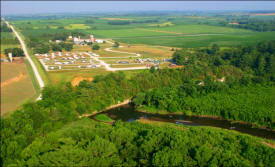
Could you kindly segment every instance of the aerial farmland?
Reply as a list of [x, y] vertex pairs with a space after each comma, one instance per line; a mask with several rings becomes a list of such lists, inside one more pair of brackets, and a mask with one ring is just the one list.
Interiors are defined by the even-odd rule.
[[[92, 77], [99, 74], [106, 74], [111, 71], [126, 71], [130, 75], [135, 70], [142, 70], [151, 68], [153, 66], [156, 68], [167, 68], [174, 67], [172, 60], [173, 52], [178, 49], [185, 48], [189, 50], [200, 48], [205, 48], [210, 46], [216, 44], [224, 48], [241, 44], [247, 45], [270, 39], [274, 36], [274, 32], [269, 31], [265, 32], [257, 32], [245, 29], [237, 28], [238, 25], [224, 26], [218, 25], [218, 22], [225, 22], [224, 18], [210, 15], [206, 16], [192, 16], [184, 15], [174, 15], [162, 17], [154, 16], [145, 17], [129, 16], [102, 16], [98, 15], [94, 16], [80, 16], [77, 18], [66, 18], [61, 15], [59, 18], [48, 20], [46, 16], [39, 16], [39, 20], [35, 19], [26, 19], [22, 20], [18, 19], [10, 20], [21, 32], [24, 37], [30, 41], [28, 44], [33, 49], [29, 50], [33, 56], [34, 61], [46, 82], [55, 84], [63, 82], [68, 82], [78, 77]], [[71, 45], [68, 50], [65, 46]], [[96, 45], [99, 48], [92, 48]], [[114, 46], [116, 42], [119, 46]]]
[[275, 2], [239, 2], [227, 1], [223, 2], [151, 1], [118, 2], [68, 1], [15, 2], [1, 1], [1, 51], [1, 143], [0, 166], [6, 167], [13, 166], [127, 166], [131, 167], [140, 166], [214, 166], [275, 167], [275, 21]]

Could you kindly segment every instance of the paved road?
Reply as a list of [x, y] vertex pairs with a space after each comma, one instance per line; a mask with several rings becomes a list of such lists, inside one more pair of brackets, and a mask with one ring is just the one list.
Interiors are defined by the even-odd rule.
[[[12, 30], [18, 39], [24, 52], [24, 53], [32, 68], [36, 78], [38, 82], [40, 88], [42, 89], [45, 85], [43, 80], [42, 79], [41, 75], [40, 75], [36, 66], [32, 60], [28, 53], [24, 42], [20, 36], [17, 32], [13, 27], [14, 26], [10, 25], [6, 20], [6, 23]], [[37, 100], [40, 100], [41, 99], [41, 95], [40, 94]]]

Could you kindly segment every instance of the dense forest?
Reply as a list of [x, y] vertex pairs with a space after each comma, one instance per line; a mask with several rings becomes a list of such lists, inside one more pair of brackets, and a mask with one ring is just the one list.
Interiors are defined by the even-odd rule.
[[72, 87], [70, 82], [65, 85], [45, 87], [42, 94], [42, 100], [32, 103], [28, 103], [8, 117], [1, 119], [1, 166], [48, 166], [52, 165], [69, 166], [77, 165], [88, 166], [112, 166], [116, 165], [133, 166], [165, 166], [173, 164], [173, 166], [274, 166], [274, 149], [262, 144], [260, 139], [238, 133], [210, 128], [191, 127], [187, 128], [179, 125], [174, 128], [144, 125], [136, 122], [128, 123], [122, 123], [118, 122], [112, 126], [94, 122], [86, 118], [79, 120], [78, 116], [87, 113], [104, 110], [111, 105], [132, 98], [137, 107], [141, 106], [163, 110], [170, 112], [181, 111], [186, 114], [209, 115], [216, 115], [229, 119], [249, 122], [274, 128], [275, 117], [274, 112], [274, 42], [262, 43], [255, 46], [221, 49], [215, 44], [209, 49], [187, 50], [179, 50], [175, 52], [173, 61], [178, 64], [183, 64], [185, 68], [177, 69], [168, 69], [146, 70], [128, 77], [122, 72], [111, 73], [105, 76], [100, 75], [95, 77], [92, 82], [82, 81], [79, 86]]
[[[219, 116], [224, 118], [253, 123], [262, 126], [266, 126], [273, 129], [275, 128], [275, 104], [274, 106], [275, 96], [274, 78], [275, 70], [275, 41], [267, 43], [263, 42], [254, 47], [241, 47], [221, 50], [217, 45], [213, 45], [211, 49], [202, 49], [190, 51], [180, 50], [176, 51], [173, 56], [173, 61], [177, 64], [185, 66], [185, 69], [195, 69], [190, 71], [197, 72], [194, 70], [201, 71], [203, 66], [205, 70], [210, 67], [212, 69], [212, 73], [201, 73], [204, 77], [200, 80], [185, 80], [182, 85], [175, 85], [158, 89], [154, 89], [139, 93], [133, 100], [134, 104], [142, 110], [153, 112], [160, 110], [164, 110], [170, 112], [181, 112], [185, 114], [202, 115]], [[229, 66], [236, 67], [230, 69]], [[233, 75], [227, 75], [228, 72]]]
[[8, 148], [9, 155], [14, 154], [13, 159], [6, 159], [4, 165], [10, 164], [17, 166], [243, 166], [274, 166], [275, 159], [274, 158], [275, 150], [262, 144], [259, 139], [237, 133], [208, 128], [201, 128], [195, 127], [185, 128], [179, 125], [172, 126], [154, 126], [138, 123], [125, 123], [117, 122], [112, 126], [96, 122], [85, 117], [84, 119], [68, 124], [56, 131], [51, 132], [44, 136], [36, 137], [31, 143], [23, 149], [19, 149], [19, 144], [27, 144], [22, 142], [17, 144], [16, 141], [9, 141], [15, 145]]

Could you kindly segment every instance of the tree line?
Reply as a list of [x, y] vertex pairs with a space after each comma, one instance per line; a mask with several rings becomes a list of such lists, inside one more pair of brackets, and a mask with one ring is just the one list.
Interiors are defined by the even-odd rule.
[[[245, 167], [256, 166], [274, 166], [275, 159], [274, 158], [275, 150], [263, 145], [259, 139], [234, 133], [228, 131], [216, 130], [209, 128], [201, 128], [195, 127], [185, 128], [181, 126], [165, 126], [147, 125], [135, 122], [131, 123], [126, 123], [116, 122], [113, 126], [102, 124], [87, 118], [79, 121], [76, 121], [72, 124], [68, 124], [56, 131], [50, 132], [44, 137], [38, 137], [21, 151], [20, 157], [11, 161], [10, 165], [21, 166], [241, 166]], [[18, 153], [16, 144], [10, 152]]]
[[12, 32], [12, 31], [7, 25], [6, 23], [5, 25], [5, 23], [1, 21], [1, 32]]
[[[220, 21], [212, 22], [205, 21], [200, 23], [211, 25], [222, 26], [234, 28], [238, 28], [251, 30], [260, 32], [275, 31], [275, 22], [274, 18], [264, 19], [254, 18], [248, 15], [239, 16], [231, 15], [223, 16], [225, 15], [217, 15], [217, 17], [220, 17], [224, 19], [225, 20]], [[234, 23], [236, 24], [231, 24]]]
[[12, 53], [12, 56], [15, 57], [24, 57], [24, 53], [22, 49], [20, 48], [8, 48], [4, 50], [6, 56], [8, 56], [9, 53]]

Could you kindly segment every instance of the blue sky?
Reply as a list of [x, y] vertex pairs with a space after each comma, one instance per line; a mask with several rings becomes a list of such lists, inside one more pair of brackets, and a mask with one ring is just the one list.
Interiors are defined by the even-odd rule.
[[74, 13], [79, 12], [98, 12], [107, 11], [111, 12], [124, 11], [162, 11], [166, 10], [189, 11], [195, 10], [195, 11], [218, 10], [275, 10], [275, 1], [219, 1], [221, 2], [215, 1], [159, 1], [161, 2], [153, 1], [102, 1], [103, 2], [97, 1], [41, 1], [1, 1], [1, 15], [20, 14], [59, 13], [70, 12]]

